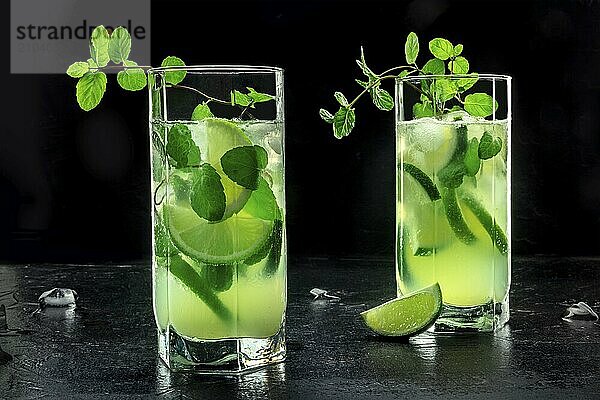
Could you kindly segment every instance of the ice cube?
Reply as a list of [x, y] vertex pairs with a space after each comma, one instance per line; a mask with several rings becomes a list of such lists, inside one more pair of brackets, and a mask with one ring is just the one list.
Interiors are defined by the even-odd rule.
[[280, 137], [275, 135], [267, 138], [267, 142], [269, 146], [275, 153], [280, 154], [282, 153], [282, 142]]
[[315, 300], [325, 298], [336, 299], [340, 299], [340, 297], [328, 294], [328, 291], [318, 288], [314, 288], [310, 290], [310, 293], [315, 296], [313, 300]]
[[452, 140], [454, 133], [454, 129], [452, 125], [428, 118], [425, 118], [418, 120], [420, 122], [412, 124], [412, 129], [407, 129], [407, 145], [411, 146], [424, 153], [428, 153], [436, 151], [444, 144]]
[[74, 306], [79, 296], [75, 290], [64, 288], [53, 288], [53, 289], [43, 292], [40, 296], [38, 300], [41, 309], [48, 307], [61, 307]]
[[442, 121], [448, 122], [463, 121], [467, 123], [471, 123], [476, 122], [481, 120], [477, 118], [472, 116], [468, 113], [465, 111], [461, 110], [457, 110], [457, 111], [450, 112], [446, 114], [444, 114], [440, 117]]
[[567, 322], [576, 321], [597, 321], [599, 318], [597, 313], [588, 305], [584, 302], [579, 302], [574, 304], [566, 309], [566, 315], [561, 318]]

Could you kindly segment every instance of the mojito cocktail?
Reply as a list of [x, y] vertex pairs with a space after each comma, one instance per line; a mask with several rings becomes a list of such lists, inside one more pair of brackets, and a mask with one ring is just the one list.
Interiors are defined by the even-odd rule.
[[[409, 107], [410, 97], [406, 92], [425, 87], [432, 93], [436, 79], [418, 76], [407, 82], [400, 82], [397, 91], [399, 106], [397, 125], [397, 281], [399, 294], [407, 294], [438, 282], [442, 290], [443, 310], [433, 329], [440, 331], [455, 331], [466, 330], [489, 331], [503, 325], [508, 319], [508, 296], [510, 281], [510, 173], [509, 152], [510, 112], [506, 92], [507, 78], [479, 76], [478, 80], [483, 86], [488, 79], [497, 98], [504, 82], [504, 95], [500, 102], [501, 108], [487, 118], [473, 116], [463, 110], [453, 109], [447, 104], [426, 116], [419, 115], [420, 110]], [[438, 79], [452, 82], [452, 76]]]
[[[159, 350], [164, 361], [173, 369], [184, 369], [202, 372], [237, 372], [282, 360], [285, 355], [284, 327], [286, 302], [286, 265], [282, 98], [281, 71], [277, 69], [221, 69], [212, 67], [187, 70], [191, 83], [173, 85], [164, 79], [165, 69], [156, 69], [152, 89], [152, 199], [154, 231], [153, 284], [155, 317], [159, 332]], [[197, 90], [192, 97], [204, 95], [205, 102], [190, 108], [180, 103], [189, 99], [186, 87]], [[272, 96], [258, 92], [248, 82], [255, 86], [272, 79]], [[228, 118], [215, 116], [220, 108]], [[219, 101], [224, 94], [231, 94], [231, 99]], [[247, 84], [248, 88], [235, 86], [238, 81]]]

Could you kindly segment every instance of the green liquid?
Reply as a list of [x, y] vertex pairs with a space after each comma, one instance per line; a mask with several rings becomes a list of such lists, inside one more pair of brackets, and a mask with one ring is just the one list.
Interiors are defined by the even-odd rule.
[[[426, 287], [436, 282], [440, 284], [444, 304], [460, 307], [471, 307], [503, 301], [507, 295], [510, 282], [509, 251], [492, 240], [492, 235], [484, 226], [467, 199], [475, 199], [480, 208], [489, 214], [501, 231], [509, 237], [507, 162], [507, 121], [445, 122], [428, 118], [398, 124], [397, 146], [399, 153], [397, 217], [397, 237], [398, 241], [397, 280], [399, 294], [406, 294]], [[467, 127], [467, 141], [474, 137], [479, 140], [485, 131], [502, 139], [503, 147], [500, 153], [491, 159], [483, 160], [479, 171], [474, 177], [465, 176], [462, 183], [455, 190], [457, 202], [465, 224], [455, 224], [454, 229], [449, 222], [447, 206], [442, 200], [431, 201], [417, 181], [409, 174], [402, 170], [402, 163], [409, 163], [419, 167], [441, 190], [444, 184], [439, 178], [439, 173], [450, 161], [460, 139], [457, 128], [462, 125]], [[465, 226], [473, 235], [457, 234], [455, 225]]]
[[[226, 220], [231, 221], [227, 227], [210, 236], [189, 237], [194, 231], [194, 222], [198, 218], [191, 209], [188, 191], [192, 183], [189, 173], [171, 166], [156, 139], [152, 145], [154, 230], [153, 285], [154, 311], [157, 325], [161, 330], [172, 329], [182, 336], [192, 340], [236, 338], [265, 338], [275, 335], [283, 326], [286, 306], [286, 262], [285, 223], [264, 219], [269, 212], [261, 212], [260, 207], [273, 207], [273, 203], [249, 202], [252, 192], [222, 177], [230, 211], [226, 212]], [[277, 122], [236, 122], [251, 143], [234, 143], [232, 146], [259, 145], [268, 152], [268, 164], [262, 175], [275, 199], [276, 206], [280, 211], [278, 218], [284, 220], [284, 173], [281, 141], [283, 128]], [[191, 251], [180, 244], [181, 238], [176, 237], [176, 233], [193, 242], [212, 241], [222, 248], [225, 245], [243, 248], [252, 245], [253, 232], [244, 231], [236, 221], [258, 218], [268, 227], [274, 226], [268, 241], [243, 259], [225, 264], [211, 264], [194, 256]], [[190, 130], [195, 144], [199, 147], [202, 161], [206, 162], [211, 157], [204, 122], [183, 122]], [[167, 219], [173, 218], [173, 210], [189, 217], [192, 233], [175, 232]], [[156, 122], [153, 130], [163, 132], [162, 139], [166, 143], [165, 132], [173, 125]], [[164, 242], [170, 243], [169, 254], [162, 254]]]

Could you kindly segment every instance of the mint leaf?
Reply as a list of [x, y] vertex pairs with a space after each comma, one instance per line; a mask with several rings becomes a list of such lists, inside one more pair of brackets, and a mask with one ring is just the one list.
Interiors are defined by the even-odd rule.
[[176, 164], [176, 168], [182, 168], [190, 166], [197, 166], [200, 162], [200, 151], [194, 142], [191, 136], [191, 132], [187, 126], [177, 123], [170, 128], [167, 134], [167, 143], [166, 147], [167, 153]]
[[253, 99], [249, 96], [237, 90], [233, 90], [232, 92], [231, 90], [231, 104], [233, 105], [237, 105], [245, 107], [250, 106], [252, 105], [253, 101]]
[[108, 54], [111, 60], [115, 63], [121, 63], [127, 59], [130, 53], [131, 49], [131, 37], [128, 31], [124, 27], [120, 26], [114, 30], [110, 36], [108, 47]]
[[244, 146], [236, 147], [227, 151], [221, 158], [221, 164], [223, 171], [228, 177], [239, 185], [248, 189], [254, 190], [258, 189], [259, 184], [260, 172], [266, 167], [268, 159], [267, 152], [261, 146], [256, 145], [252, 146]]
[[413, 106], [413, 116], [415, 119], [420, 118], [426, 117], [430, 117], [434, 116], [434, 114], [432, 106], [430, 102], [427, 102], [423, 103], [415, 103]]
[[369, 83], [364, 81], [358, 80], [360, 79], [355, 79], [356, 83], [358, 83], [361, 87], [366, 88], [369, 86]]
[[442, 38], [435, 38], [429, 42], [429, 49], [432, 54], [437, 58], [444, 61], [454, 56], [454, 48], [450, 41]]
[[472, 138], [469, 142], [465, 155], [464, 159], [464, 163], [466, 170], [466, 175], [471, 176], [475, 176], [480, 168], [481, 162], [480, 158], [478, 154], [479, 148], [479, 143], [477, 138]]
[[474, 73], [473, 73], [469, 75], [471, 76], [470, 77], [457, 79], [456, 83], [457, 87], [460, 92], [463, 92], [473, 87], [478, 80], [478, 74]]
[[394, 107], [394, 101], [391, 95], [385, 90], [378, 87], [374, 87], [369, 91], [371, 95], [374, 105], [379, 109], [385, 111], [391, 111]]
[[98, 64], [92, 59], [90, 57], [87, 61], [89, 68], [98, 68]]
[[202, 268], [202, 274], [205, 280], [211, 289], [217, 292], [223, 292], [228, 290], [231, 288], [236, 267], [234, 265], [226, 264], [219, 264], [215, 265], [211, 264], [204, 264]]
[[466, 74], [469, 70], [469, 63], [467, 59], [461, 56], [459, 56], [454, 59], [449, 61], [448, 64], [449, 69], [452, 73], [457, 74]]
[[456, 133], [457, 137], [456, 142], [456, 147], [453, 155], [447, 165], [438, 172], [438, 178], [444, 187], [449, 188], [456, 188], [460, 186], [467, 171], [464, 161], [466, 151], [468, 147], [467, 128], [465, 125], [461, 125], [456, 128]]
[[[165, 71], [165, 81], [170, 84], [175, 85], [179, 84], [185, 77], [187, 72], [184, 70], [174, 70], [170, 71]], [[173, 56], [168, 56], [162, 61], [161, 66], [164, 67], [174, 67], [185, 66], [185, 64], [180, 58]]]
[[225, 213], [226, 203], [224, 188], [221, 182], [221, 177], [214, 167], [209, 164], [205, 163], [198, 168], [193, 170], [192, 177], [192, 186], [190, 194], [190, 203], [192, 208], [198, 216], [209, 221], [218, 221], [222, 219]]
[[340, 92], [335, 92], [334, 95], [335, 98], [341, 106], [346, 107], [348, 107], [349, 104], [345, 96]]
[[[147, 80], [146, 79], [146, 75], [143, 69], [139, 68], [128, 68], [121, 71], [117, 74], [117, 82], [123, 89], [131, 91], [138, 91], [146, 87]], [[133, 61], [125, 60], [124, 59], [123, 64], [127, 67], [136, 67], [137, 63]]]
[[249, 91], [248, 96], [252, 99], [254, 103], [266, 102], [275, 99], [275, 97], [269, 94], [261, 93], [250, 87], [247, 87], [248, 93]]
[[86, 72], [88, 72], [90, 67], [88, 63], [84, 62], [75, 62], [69, 66], [66, 73], [70, 76], [74, 78], [79, 78], [83, 76]]
[[269, 221], [281, 218], [281, 213], [275, 197], [271, 188], [267, 182], [263, 177], [259, 177], [258, 188], [252, 192], [244, 207], [244, 210], [254, 217]]
[[355, 113], [353, 109], [345, 107], [341, 107], [334, 115], [333, 126], [334, 136], [339, 139], [347, 135], [351, 132], [354, 127], [355, 123]]
[[431, 86], [431, 91], [435, 98], [440, 101], [447, 101], [451, 99], [456, 95], [457, 91], [456, 87], [453, 82], [448, 79], [439, 78], [441, 79], [435, 79]]
[[356, 60], [356, 62], [361, 69], [364, 75], [368, 77], [369, 82], [370, 82], [375, 79], [377, 79], [377, 75], [367, 66], [364, 55], [364, 50], [362, 46], [361, 47], [361, 55], [360, 60]]
[[445, 66], [444, 62], [436, 58], [435, 58], [426, 62], [422, 69], [423, 73], [430, 75], [444, 75], [445, 73]]
[[192, 120], [197, 121], [204, 120], [202, 119], [214, 117], [214, 115], [210, 109], [207, 103], [202, 103], [197, 105], [193, 111], [191, 118]]
[[463, 46], [462, 44], [458, 44], [454, 46], [454, 55], [457, 56], [461, 54], [463, 50]]
[[109, 61], [109, 57], [108, 50], [110, 37], [107, 30], [104, 26], [100, 25], [94, 29], [91, 36], [90, 47], [90, 54], [92, 59], [99, 67], [103, 67], [107, 65]]
[[322, 108], [319, 110], [319, 114], [322, 119], [326, 122], [332, 124], [333, 124], [334, 120], [334, 116], [328, 111]]
[[417, 57], [419, 52], [419, 44], [417, 35], [413, 32], [410, 32], [406, 39], [405, 46], [405, 57], [408, 64], [412, 64], [415, 63]]
[[499, 153], [502, 148], [502, 141], [500, 137], [495, 137], [486, 131], [483, 135], [480, 141], [478, 149], [478, 155], [480, 159], [484, 160], [489, 159], [493, 157]]
[[490, 115], [498, 108], [498, 103], [490, 96], [484, 93], [475, 93], [469, 95], [465, 97], [464, 104], [464, 109], [470, 114], [474, 116], [485, 117]]
[[79, 79], [76, 86], [76, 95], [78, 104], [84, 111], [88, 111], [96, 107], [101, 100], [106, 90], [107, 77], [105, 73], [101, 72], [88, 72]]

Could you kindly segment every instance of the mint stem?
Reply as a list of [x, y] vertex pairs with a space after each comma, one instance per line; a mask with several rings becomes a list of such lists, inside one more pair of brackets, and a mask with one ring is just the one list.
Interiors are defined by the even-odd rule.
[[195, 88], [183, 85], [178, 84], [176, 85], [170, 85], [171, 87], [184, 89], [192, 91], [200, 95], [209, 100], [220, 104], [231, 105], [231, 101], [227, 101], [216, 98], [209, 95]]

